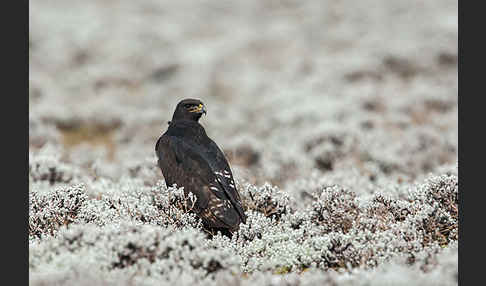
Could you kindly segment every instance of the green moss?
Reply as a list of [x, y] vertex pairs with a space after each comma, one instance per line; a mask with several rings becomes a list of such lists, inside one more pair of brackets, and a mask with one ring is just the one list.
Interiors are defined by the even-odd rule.
[[290, 272], [291, 272], [291, 267], [287, 266], [282, 266], [277, 268], [272, 272], [275, 274], [280, 274], [278, 275], [286, 274]]

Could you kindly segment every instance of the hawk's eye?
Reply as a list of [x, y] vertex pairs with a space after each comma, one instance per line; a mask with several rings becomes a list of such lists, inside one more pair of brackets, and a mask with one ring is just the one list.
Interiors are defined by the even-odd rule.
[[189, 108], [193, 105], [191, 104], [185, 104], [184, 106], [185, 108]]

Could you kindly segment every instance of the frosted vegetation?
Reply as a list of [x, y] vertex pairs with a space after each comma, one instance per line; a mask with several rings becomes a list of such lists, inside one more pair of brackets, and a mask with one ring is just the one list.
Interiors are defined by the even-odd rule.
[[[29, 265], [30, 285], [254, 285], [457, 285], [458, 198], [457, 131], [457, 1], [185, 1], [35, 1], [29, 1]], [[165, 129], [178, 100], [188, 97], [201, 98], [209, 113], [200, 120], [209, 135], [223, 149], [229, 160], [249, 218], [231, 239], [220, 235], [210, 238], [188, 204], [181, 188], [167, 188], [155, 161], [154, 144]]]

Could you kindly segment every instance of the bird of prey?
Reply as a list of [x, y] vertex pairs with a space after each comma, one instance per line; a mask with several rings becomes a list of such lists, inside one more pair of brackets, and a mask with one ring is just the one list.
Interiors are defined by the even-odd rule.
[[240, 222], [246, 223], [246, 218], [238, 191], [234, 182], [230, 167], [223, 153], [215, 143], [207, 135], [204, 128], [198, 121], [206, 111], [204, 104], [199, 99], [184, 99], [177, 104], [167, 130], [157, 141], [155, 149], [158, 159], [158, 164], [164, 177], [167, 187], [175, 184], [179, 187], [184, 187], [184, 192], [187, 196], [191, 191], [197, 198], [193, 211], [201, 218], [206, 229], [218, 230], [227, 235], [232, 233], [238, 229]]

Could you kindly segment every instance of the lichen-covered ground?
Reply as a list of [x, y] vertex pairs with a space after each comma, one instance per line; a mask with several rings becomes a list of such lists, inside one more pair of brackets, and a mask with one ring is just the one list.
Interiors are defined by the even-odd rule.
[[[30, 0], [29, 21], [29, 265], [31, 285], [271, 285], [457, 285], [458, 196], [457, 55], [457, 1], [442, 0], [300, 1], [192, 1]], [[165, 130], [179, 99], [197, 97], [205, 103], [209, 113], [200, 120], [207, 132], [227, 154], [249, 219], [231, 239], [220, 236], [208, 239], [197, 218], [187, 210], [181, 189], [166, 188], [154, 154], [155, 141]]]

